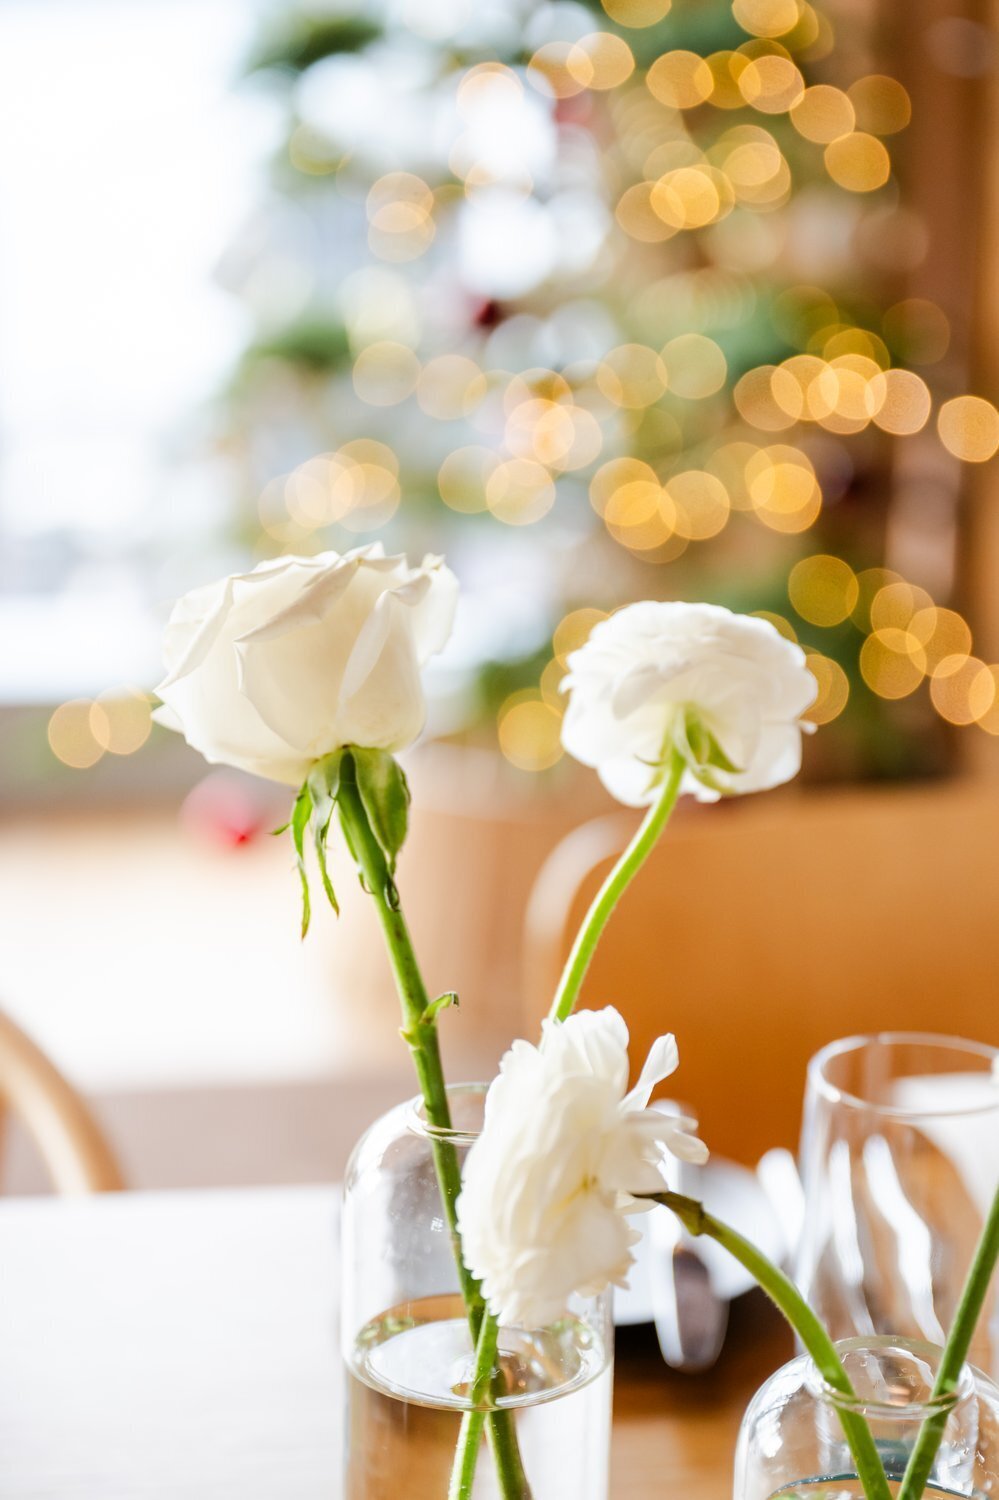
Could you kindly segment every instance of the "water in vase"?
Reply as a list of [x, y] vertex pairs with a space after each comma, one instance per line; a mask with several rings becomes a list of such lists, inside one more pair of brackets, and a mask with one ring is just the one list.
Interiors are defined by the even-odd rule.
[[[459, 1297], [439, 1297], [401, 1304], [361, 1330], [348, 1363], [346, 1500], [446, 1500], [452, 1465], [472, 1370], [472, 1349]], [[590, 1328], [569, 1318], [537, 1334], [501, 1331], [497, 1404], [511, 1414], [533, 1500], [607, 1500], [611, 1405], [611, 1361]], [[476, 1471], [473, 1500], [496, 1500], [499, 1491], [488, 1444], [483, 1443]]]

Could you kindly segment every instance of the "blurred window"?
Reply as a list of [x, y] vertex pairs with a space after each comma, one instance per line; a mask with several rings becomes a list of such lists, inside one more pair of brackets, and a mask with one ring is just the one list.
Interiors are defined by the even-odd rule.
[[232, 89], [256, 16], [243, 0], [8, 0], [0, 10], [0, 686], [0, 703], [55, 702], [117, 682], [151, 682], [158, 665], [158, 628], [148, 604], [173, 593], [169, 558], [217, 528], [226, 495], [197, 441], [198, 406], [221, 384], [245, 338], [244, 313], [213, 281], [212, 272], [258, 191], [272, 111], [264, 100]]

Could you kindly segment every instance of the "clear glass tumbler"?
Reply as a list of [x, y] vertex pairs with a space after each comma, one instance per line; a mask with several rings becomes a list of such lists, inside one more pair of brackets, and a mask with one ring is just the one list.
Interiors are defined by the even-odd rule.
[[840, 1422], [845, 1411], [862, 1414], [870, 1427], [892, 1494], [896, 1494], [922, 1421], [931, 1412], [946, 1408], [948, 1414], [941, 1443], [924, 1495], [930, 1500], [953, 1496], [985, 1500], [999, 1493], [999, 1388], [986, 1375], [966, 1364], [954, 1395], [933, 1400], [932, 1391], [941, 1350], [934, 1345], [888, 1337], [844, 1340], [837, 1345], [857, 1398], [851, 1401], [827, 1385], [808, 1356], [803, 1354], [779, 1369], [758, 1391], [744, 1416], [737, 1447], [733, 1500], [863, 1500], [864, 1493]]
[[[805, 1203], [804, 1226], [795, 1266], [796, 1280], [834, 1338], [888, 1334], [944, 1343], [985, 1215], [999, 1183], [999, 1050], [985, 1045], [942, 1036], [890, 1033], [835, 1041], [817, 1054], [809, 1064], [801, 1153]], [[970, 1353], [973, 1362], [995, 1374], [999, 1369], [999, 1320], [994, 1289]]]
[[[470, 1410], [473, 1352], [437, 1170], [442, 1150], [463, 1163], [481, 1125], [485, 1087], [465, 1086], [448, 1091], [454, 1129], [442, 1132], [427, 1125], [417, 1100], [400, 1105], [374, 1124], [357, 1145], [346, 1172], [343, 1213], [342, 1351], [346, 1366], [347, 1408], [344, 1500], [446, 1500], [462, 1416]], [[526, 1480], [522, 1500], [607, 1500], [613, 1345], [610, 1292], [595, 1298], [572, 1298], [562, 1319], [545, 1328], [500, 1327], [496, 1378], [483, 1410], [501, 1412], [515, 1434]], [[501, 1494], [487, 1430], [478, 1457], [472, 1500], [492, 1500]]]

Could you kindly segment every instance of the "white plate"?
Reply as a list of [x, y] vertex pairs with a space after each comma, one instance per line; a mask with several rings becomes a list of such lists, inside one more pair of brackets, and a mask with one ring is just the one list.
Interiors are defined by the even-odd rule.
[[[770, 1258], [779, 1262], [784, 1252], [783, 1239], [771, 1206], [752, 1170], [724, 1159], [712, 1159], [701, 1170], [701, 1197], [706, 1209], [741, 1233]], [[669, 1274], [667, 1256], [679, 1233], [678, 1221], [668, 1209], [660, 1206], [633, 1219], [634, 1226], [642, 1230], [642, 1240], [634, 1247], [635, 1263], [631, 1272], [629, 1289], [615, 1291], [614, 1319], [617, 1325], [626, 1326], [653, 1322], [652, 1284], [658, 1261], [662, 1266], [661, 1274]], [[702, 1235], [696, 1246], [710, 1273], [713, 1288], [718, 1297], [728, 1302], [754, 1285], [749, 1273], [714, 1241]]]

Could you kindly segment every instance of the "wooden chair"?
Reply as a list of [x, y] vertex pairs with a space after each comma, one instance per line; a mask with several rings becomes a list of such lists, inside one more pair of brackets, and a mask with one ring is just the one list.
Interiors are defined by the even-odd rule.
[[[681, 1067], [671, 1085], [699, 1116], [705, 1137], [718, 1153], [749, 1163], [771, 1146], [797, 1144], [807, 1060], [823, 1043], [840, 1036], [889, 1029], [936, 1031], [999, 1044], [999, 791], [987, 783], [959, 782], [900, 789], [820, 792], [799, 789], [707, 807], [682, 803], [666, 835], [613, 915], [587, 978], [581, 1004], [615, 1004], [630, 1023], [634, 1064], [638, 1067], [655, 1035], [672, 1029], [679, 1040]], [[636, 814], [620, 813], [583, 826], [558, 845], [539, 875], [529, 904], [526, 937], [527, 1035], [533, 1035], [547, 1008], [573, 935], [601, 881], [636, 826]]]
[[0, 1104], [18, 1116], [33, 1139], [58, 1193], [72, 1195], [123, 1190], [125, 1184], [115, 1159], [103, 1135], [82, 1099], [28, 1035], [6, 1015], [0, 1012]]

